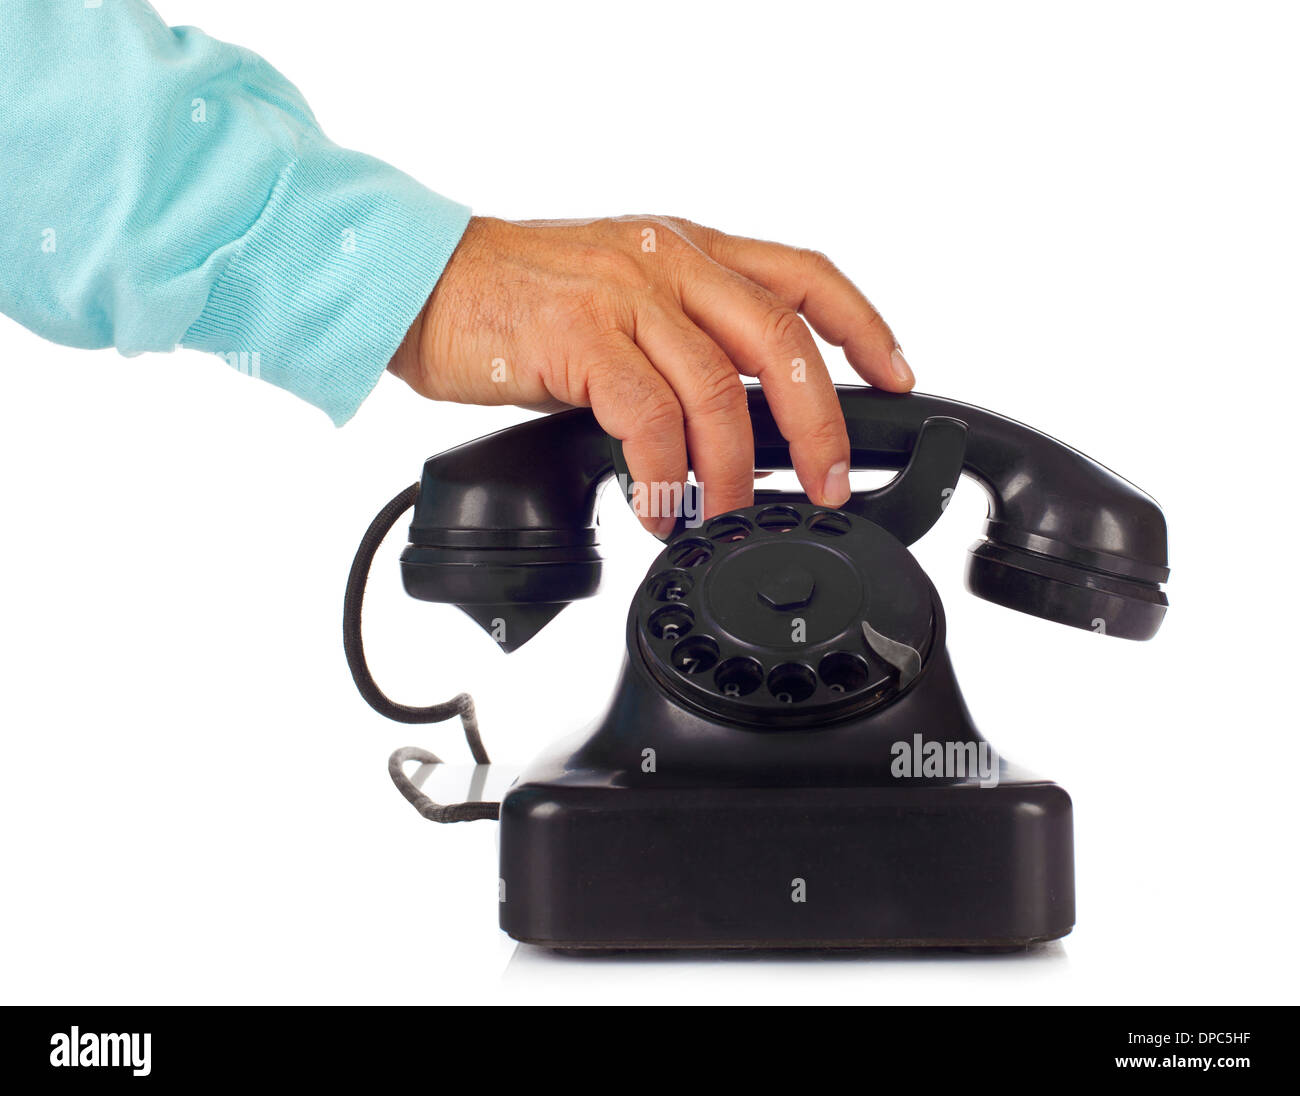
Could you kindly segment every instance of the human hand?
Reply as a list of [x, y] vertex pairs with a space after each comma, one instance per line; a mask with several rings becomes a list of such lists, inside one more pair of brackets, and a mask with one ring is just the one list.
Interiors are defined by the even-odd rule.
[[[513, 222], [475, 217], [389, 368], [427, 398], [477, 404], [515, 404], [536, 409], [589, 406], [604, 430], [622, 441], [632, 479], [647, 484], [683, 484], [689, 461], [702, 490], [704, 517], [753, 504], [754, 442], [740, 374], [759, 378], [804, 492], [818, 505], [839, 506], [849, 499], [849, 439], [830, 376], [801, 314], [826, 341], [843, 348], [850, 363], [867, 382], [890, 391], [908, 391], [914, 378], [888, 326], [855, 286], [820, 253], [733, 236], [671, 217], [627, 217], [586, 221]], [[672, 518], [642, 516], [652, 533], [672, 528]]]

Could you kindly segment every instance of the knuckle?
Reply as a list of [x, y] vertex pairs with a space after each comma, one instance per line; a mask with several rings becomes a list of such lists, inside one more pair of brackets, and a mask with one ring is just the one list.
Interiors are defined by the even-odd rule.
[[644, 283], [646, 279], [640, 263], [626, 252], [613, 248], [598, 247], [591, 249], [586, 261], [588, 270], [601, 280], [622, 287], [633, 287]]
[[671, 233], [679, 233], [689, 226], [689, 222], [682, 218], [660, 214], [648, 216], [642, 219], [648, 224], [664, 229]]
[[719, 230], [709, 226], [695, 225], [692, 229], [692, 238], [696, 240], [703, 253], [723, 259], [727, 254], [731, 237]]
[[806, 248], [798, 248], [796, 253], [800, 261], [807, 267], [817, 273], [838, 273], [838, 267], [826, 254], [818, 250]]
[[692, 248], [698, 248], [708, 253], [707, 243], [715, 235], [714, 230], [682, 217], [664, 218], [671, 226], [674, 232], [686, 243], [690, 244]]
[[699, 227], [681, 218], [671, 217], [657, 217], [646, 220], [657, 229], [656, 249], [679, 271], [694, 269], [696, 264], [707, 259], [706, 249], [699, 247]]
[[675, 436], [681, 425], [682, 419], [680, 407], [674, 398], [646, 380], [642, 379], [643, 388], [641, 397], [637, 404], [638, 431], [648, 437], [662, 439], [666, 442]]
[[847, 436], [843, 423], [833, 418], [819, 418], [804, 431], [802, 438], [803, 446], [812, 451], [821, 454], [837, 452], [847, 447]]
[[606, 223], [616, 226], [631, 226], [638, 229], [649, 228], [655, 228], [661, 235], [672, 236], [681, 233], [685, 224], [680, 218], [657, 214], [637, 214], [621, 216], [611, 219]]
[[620, 441], [637, 441], [658, 453], [667, 454], [673, 451], [682, 435], [682, 411], [675, 397], [666, 385], [644, 371], [610, 359], [599, 359], [587, 372], [587, 389], [593, 409], [617, 430]]
[[680, 226], [665, 222], [660, 227], [658, 242], [659, 250], [674, 260], [679, 261], [693, 257], [697, 250], [687, 234], [683, 232]]
[[747, 405], [743, 384], [735, 370], [728, 365], [715, 364], [709, 366], [702, 374], [698, 380], [695, 404], [701, 414], [713, 417], [733, 418], [743, 412]]
[[769, 310], [764, 320], [763, 329], [765, 342], [787, 350], [797, 350], [803, 347], [806, 333], [802, 321], [797, 312], [785, 305], [774, 305]]

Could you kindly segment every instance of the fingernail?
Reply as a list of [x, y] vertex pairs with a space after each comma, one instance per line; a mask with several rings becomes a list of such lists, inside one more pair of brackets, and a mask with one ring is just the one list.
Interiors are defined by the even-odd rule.
[[899, 348], [895, 348], [891, 354], [891, 366], [897, 380], [902, 384], [911, 387], [915, 381], [914, 375], [904, 356]]
[[668, 540], [676, 526], [677, 520], [675, 516], [666, 516], [661, 518], [656, 522], [652, 531], [657, 538], [661, 540]]
[[823, 489], [824, 505], [834, 506], [838, 507], [847, 502], [851, 494], [849, 478], [849, 463], [842, 460], [831, 467], [826, 477]]

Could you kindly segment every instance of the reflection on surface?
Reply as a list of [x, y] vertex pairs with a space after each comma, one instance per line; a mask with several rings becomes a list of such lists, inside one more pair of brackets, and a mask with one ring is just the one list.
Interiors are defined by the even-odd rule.
[[450, 786], [463, 786], [465, 770], [469, 767], [468, 787], [463, 796], [463, 801], [482, 801], [492, 765], [488, 764], [471, 766], [451, 766], [420, 763], [409, 775], [410, 782], [417, 788], [424, 790], [424, 785], [436, 770], [441, 769], [448, 772]]
[[944, 1000], [955, 984], [1015, 983], [1029, 985], [1058, 980], [1069, 973], [1068, 953], [1060, 940], [1032, 947], [1004, 953], [928, 948], [904, 948], [800, 950], [706, 950], [561, 952], [526, 944], [516, 944], [502, 977], [502, 988], [521, 998], [544, 998], [573, 989], [613, 1001], [671, 992], [680, 1002], [683, 991], [700, 996], [700, 1002], [742, 999], [754, 1003], [802, 1002], [909, 1003]]
[[444, 764], [418, 764], [408, 772], [410, 782], [436, 802], [445, 803], [468, 801], [499, 800], [508, 789], [518, 773], [518, 765], [496, 762], [484, 765]]
[[859, 963], [933, 962], [1017, 964], [1067, 961], [1068, 956], [1062, 942], [1058, 940], [1002, 953], [998, 950], [955, 948], [881, 948], [773, 949], [738, 948], [732, 949], [591, 950], [562, 951], [517, 942], [509, 967], [550, 966], [560, 963], [596, 965], [626, 963], [715, 963], [719, 964], [756, 962], [799, 965], [830, 962]]

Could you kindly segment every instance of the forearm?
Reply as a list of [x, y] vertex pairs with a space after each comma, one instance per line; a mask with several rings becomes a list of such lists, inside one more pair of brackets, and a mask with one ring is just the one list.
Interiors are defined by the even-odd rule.
[[115, 347], [125, 354], [171, 350], [179, 344], [225, 355], [231, 363], [304, 397], [341, 422], [349, 418], [377, 380], [422, 307], [464, 231], [470, 213], [375, 159], [339, 148], [325, 138], [300, 92], [259, 57], [188, 28], [169, 29], [142, 0], [113, 0], [97, 8], [38, 0], [0, 0], [0, 224], [0, 309], [44, 337], [78, 347]]

